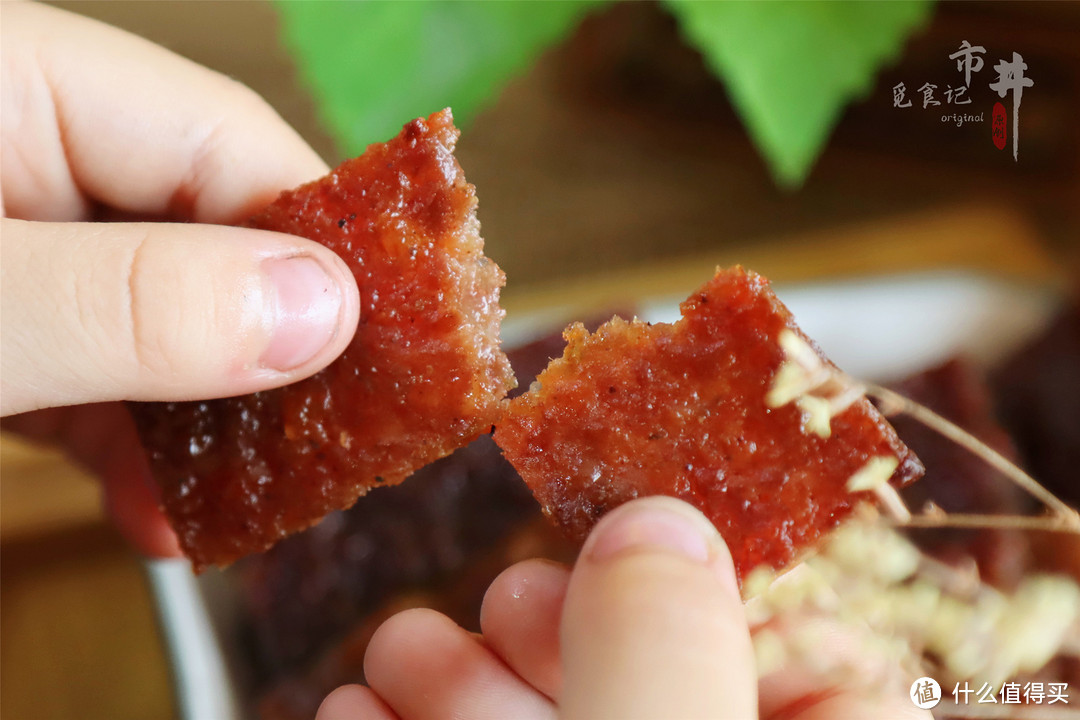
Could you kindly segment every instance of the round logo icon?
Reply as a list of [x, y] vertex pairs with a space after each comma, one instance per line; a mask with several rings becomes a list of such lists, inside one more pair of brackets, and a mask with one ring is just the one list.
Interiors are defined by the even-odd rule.
[[938, 705], [942, 699], [941, 688], [938, 682], [932, 678], [923, 676], [919, 678], [912, 683], [909, 694], [912, 701], [915, 706], [922, 709], [931, 709]]

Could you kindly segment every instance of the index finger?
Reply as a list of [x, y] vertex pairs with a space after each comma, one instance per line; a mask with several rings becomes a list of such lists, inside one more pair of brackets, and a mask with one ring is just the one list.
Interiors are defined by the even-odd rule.
[[126, 32], [68, 12], [31, 3], [4, 3], [2, 33], [3, 70], [0, 175], [5, 214], [24, 220], [86, 220], [96, 203], [134, 214], [210, 223], [234, 223], [271, 201], [279, 191], [326, 174], [326, 165], [260, 96], [239, 83]]

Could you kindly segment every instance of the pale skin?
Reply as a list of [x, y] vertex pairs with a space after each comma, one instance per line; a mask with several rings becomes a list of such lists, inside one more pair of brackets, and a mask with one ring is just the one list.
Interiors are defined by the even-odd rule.
[[336, 255], [311, 241], [287, 235], [229, 227], [270, 202], [280, 191], [326, 174], [327, 166], [263, 100], [239, 84], [130, 34], [62, 11], [32, 4], [3, 2], [0, 188], [3, 210], [0, 268], [3, 292], [0, 405], [7, 429], [58, 442], [103, 480], [107, 508], [126, 537], [145, 555], [178, 555], [175, 538], [158, 509], [148, 468], [121, 400], [182, 400], [234, 395], [285, 384], [318, 371], [341, 353], [355, 332], [360, 298], [350, 271]]
[[[930, 714], [915, 707], [907, 697], [908, 680], [893, 664], [866, 651], [859, 628], [837, 627], [827, 631], [809, 664], [793, 659], [767, 675], [757, 676], [751, 639], [729, 552], [712, 524], [690, 506], [667, 497], [636, 500], [608, 513], [591, 533], [573, 569], [542, 560], [524, 561], [504, 571], [487, 590], [481, 613], [481, 635], [470, 634], [444, 616], [429, 610], [405, 610], [384, 623], [372, 638], [363, 663], [367, 684], [342, 686], [324, 700], [316, 720], [434, 720], [438, 718], [544, 720], [556, 718], [628, 720], [702, 718], [789, 720], [864, 720], [868, 718], [930, 720]], [[814, 667], [842, 657], [852, 669], [839, 678], [819, 676]], [[789, 616], [773, 626], [781, 635], [793, 631], [801, 619]]]
[[[324, 162], [262, 100], [241, 85], [133, 36], [51, 7], [3, 2], [0, 155], [2, 322], [0, 405], [7, 429], [57, 443], [102, 479], [106, 505], [119, 528], [140, 552], [152, 556], [178, 555], [177, 541], [163, 518], [123, 400], [181, 400], [220, 397], [280, 386], [316, 372], [341, 353], [355, 331], [360, 303], [356, 285], [343, 262], [328, 250], [301, 238], [229, 226], [266, 204], [279, 192], [326, 173]], [[875, 692], [857, 681], [825, 685], [793, 666], [759, 679], [729, 552], [711, 524], [695, 510], [674, 500], [653, 497], [612, 511], [592, 533], [574, 569], [532, 560], [507, 569], [488, 589], [481, 618], [482, 635], [472, 635], [433, 611], [411, 610], [387, 620], [370, 643], [364, 666], [369, 687], [346, 685], [325, 699], [318, 720], [458, 718], [798, 718], [930, 717], [909, 704], [901, 677], [897, 692]]]

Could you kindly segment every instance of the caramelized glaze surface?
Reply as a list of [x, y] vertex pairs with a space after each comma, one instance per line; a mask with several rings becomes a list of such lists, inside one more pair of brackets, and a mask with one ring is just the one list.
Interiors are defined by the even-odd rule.
[[565, 335], [568, 343], [562, 358], [552, 361], [531, 391], [513, 400], [495, 432], [496, 442], [533, 491], [546, 513], [572, 537], [582, 540], [603, 513], [638, 496], [662, 494], [677, 497], [697, 506], [714, 522], [730, 548], [740, 577], [761, 563], [780, 569], [832, 528], [868, 493], [849, 493], [846, 481], [873, 457], [891, 455], [900, 461], [890, 481], [898, 487], [922, 475], [921, 463], [900, 441], [880, 413], [864, 398], [833, 418], [828, 439], [803, 430], [802, 412], [792, 404], [770, 409], [765, 398], [783, 356], [777, 337], [785, 327], [798, 332], [790, 314], [760, 276], [737, 268], [721, 272], [681, 305], [683, 318], [671, 325], [614, 319], [590, 335], [581, 325], [570, 326]]
[[322, 179], [286, 193], [246, 224], [252, 227], [289, 233], [315, 240], [338, 252], [358, 279], [362, 312], [355, 338], [339, 359], [315, 376], [280, 389], [241, 397], [204, 402], [131, 405], [162, 491], [164, 507], [184, 550], [197, 566], [229, 563], [308, 526], [332, 510], [347, 507], [373, 486], [397, 484], [415, 470], [455, 450], [489, 430], [513, 381], [506, 357], [499, 348], [501, 270], [485, 257], [475, 213], [476, 199], [452, 153], [458, 134], [448, 110], [408, 123], [396, 139], [374, 146]]

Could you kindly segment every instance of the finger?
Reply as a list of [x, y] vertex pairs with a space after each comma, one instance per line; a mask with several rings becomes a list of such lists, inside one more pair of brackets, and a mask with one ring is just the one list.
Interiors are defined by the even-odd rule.
[[311, 241], [266, 231], [203, 225], [35, 223], [4, 219], [0, 269], [2, 276], [4, 342], [0, 348], [3, 378], [2, 411], [7, 414], [50, 406], [111, 400], [184, 400], [239, 395], [283, 384], [315, 373], [342, 352], [354, 334], [359, 312], [358, 290], [346, 265], [331, 251]]
[[838, 720], [874, 717], [885, 717], [900, 720], [931, 720], [930, 714], [916, 707], [907, 695], [910, 682], [905, 676], [895, 656], [884, 653], [867, 626], [797, 613], [786, 615], [769, 624], [769, 631], [777, 634], [787, 649], [812, 648], [810, 652], [796, 650], [789, 653], [780, 667], [759, 679], [759, 705], [762, 720]]
[[398, 720], [398, 717], [387, 704], [380, 699], [371, 689], [360, 685], [347, 685], [338, 688], [329, 694], [320, 705], [315, 720]]
[[182, 557], [183, 553], [176, 535], [162, 510], [158, 486], [153, 478], [147, 457], [138, 439], [133, 422], [125, 408], [115, 406], [126, 416], [113, 443], [114, 450], [102, 464], [101, 475], [104, 485], [104, 508], [121, 533], [140, 554], [149, 557]]
[[45, 220], [86, 220], [95, 202], [136, 214], [213, 223], [234, 223], [271, 201], [280, 191], [326, 174], [326, 165], [259, 96], [238, 83], [135, 36], [84, 17], [34, 3], [5, 3], [2, 39], [4, 78], [0, 108], [4, 150], [0, 162], [5, 211], [11, 217]]
[[655, 497], [630, 502], [606, 515], [592, 532], [572, 573], [563, 612], [561, 635], [564, 685], [560, 705], [564, 718], [757, 718], [754, 657], [730, 556], [712, 525], [695, 509], [671, 498]]
[[529, 560], [516, 564], [499, 575], [486, 592], [481, 611], [481, 627], [486, 644], [520, 677], [549, 698], [558, 700], [562, 682], [559, 642], [559, 629], [570, 573], [564, 566], [545, 560]]
[[889, 718], [889, 720], [934, 720], [929, 712], [919, 709], [906, 698], [885, 698], [878, 696], [873, 696], [848, 689], [801, 697], [800, 704], [790, 706], [779, 711], [761, 715], [764, 720], [865, 720], [869, 718]]
[[[4, 419], [3, 430], [15, 432], [37, 441], [60, 445], [71, 459], [101, 479], [103, 484], [105, 509], [121, 533], [140, 554], [150, 557], [179, 557], [181, 553], [176, 536], [160, 509], [156, 483], [152, 479], [148, 463], [140, 446], [130, 413], [119, 403], [108, 403], [63, 408], [53, 408]], [[44, 487], [39, 490], [47, 494], [51, 489]]]
[[550, 701], [518, 677], [475, 637], [458, 626], [448, 618], [434, 611], [418, 609], [399, 613], [383, 624], [371, 639], [364, 659], [364, 673], [372, 689], [400, 716], [409, 720], [439, 720], [445, 718], [547, 720], [555, 719], [555, 710]]

